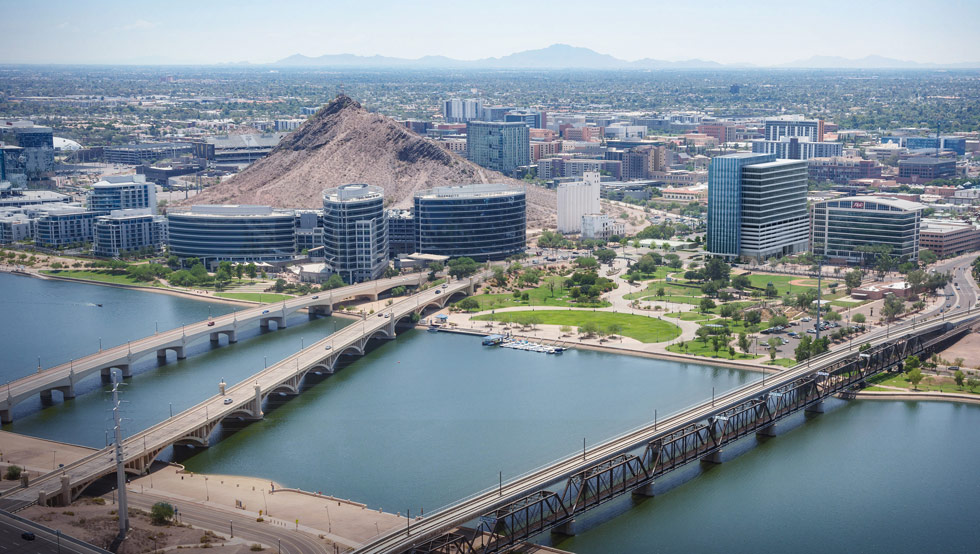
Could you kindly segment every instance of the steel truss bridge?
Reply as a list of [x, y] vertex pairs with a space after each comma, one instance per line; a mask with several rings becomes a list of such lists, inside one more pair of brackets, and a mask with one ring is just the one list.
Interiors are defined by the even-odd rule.
[[414, 523], [406, 529], [389, 533], [358, 549], [359, 553], [401, 553], [485, 554], [508, 551], [545, 531], [566, 532], [575, 517], [626, 494], [651, 495], [655, 479], [698, 460], [719, 463], [722, 448], [752, 434], [773, 435], [776, 423], [803, 410], [822, 411], [822, 400], [845, 391], [880, 372], [900, 367], [907, 356], [931, 354], [968, 332], [980, 315], [966, 315], [899, 331], [906, 334], [873, 340], [871, 349], [827, 353], [805, 365], [798, 366], [766, 381], [750, 384], [669, 418], [610, 440], [594, 448], [474, 496]]

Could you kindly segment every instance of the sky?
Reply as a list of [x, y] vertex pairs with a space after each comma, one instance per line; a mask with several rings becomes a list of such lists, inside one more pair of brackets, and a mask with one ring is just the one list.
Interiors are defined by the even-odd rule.
[[310, 56], [345, 53], [413, 58], [441, 54], [458, 59], [496, 57], [558, 43], [585, 47], [626, 60], [650, 58], [674, 61], [695, 58], [720, 62], [775, 65], [819, 55], [853, 58], [876, 55], [918, 62], [951, 63], [980, 61], [980, 46], [975, 27], [980, 18], [980, 0], [668, 0], [620, 0], [613, 2], [570, 0], [495, 0], [491, 2], [467, 0], [325, 0], [317, 2], [294, 0], [153, 0], [0, 0], [0, 36], [4, 37], [0, 63], [125, 64], [206, 64], [240, 62], [267, 63], [298, 53]]

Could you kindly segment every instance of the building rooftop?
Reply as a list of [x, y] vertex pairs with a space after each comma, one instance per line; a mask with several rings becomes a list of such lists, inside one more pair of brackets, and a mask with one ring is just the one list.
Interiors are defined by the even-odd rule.
[[955, 163], [955, 160], [948, 158], [922, 157], [915, 157], [904, 160], [900, 160], [898, 165], [935, 165], [947, 163]]
[[324, 201], [337, 202], [343, 202], [375, 200], [384, 196], [384, 189], [378, 186], [365, 184], [346, 184], [338, 187], [324, 190], [323, 195]]
[[905, 211], [912, 211], [923, 210], [926, 206], [920, 203], [895, 198], [875, 196], [851, 196], [847, 197], [832, 199], [826, 201], [845, 201], [868, 202], [872, 202], [896, 208]]
[[209, 137], [203, 140], [207, 143], [214, 145], [216, 149], [245, 148], [264, 148], [275, 147], [288, 133], [282, 132], [277, 133], [231, 135], [215, 137]]
[[525, 194], [524, 187], [507, 185], [507, 184], [482, 183], [476, 184], [455, 185], [438, 187], [417, 192], [415, 198], [437, 198], [501, 196], [519, 194]]
[[752, 168], [763, 169], [775, 168], [785, 166], [799, 165], [801, 164], [806, 165], [806, 160], [782, 159], [777, 159], [770, 162], [762, 162], [745, 166], [746, 169]]
[[92, 185], [93, 188], [106, 188], [130, 184], [145, 184], [146, 182], [145, 175], [128, 175], [124, 176], [106, 176], [100, 181]]
[[168, 210], [170, 215], [193, 216], [269, 216], [293, 215], [292, 210], [278, 210], [269, 206], [249, 205], [195, 205], [188, 208], [176, 208]]

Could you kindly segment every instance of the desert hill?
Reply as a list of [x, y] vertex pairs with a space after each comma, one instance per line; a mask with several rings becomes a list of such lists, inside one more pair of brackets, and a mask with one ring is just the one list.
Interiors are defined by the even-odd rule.
[[[350, 183], [365, 183], [382, 186], [393, 207], [410, 207], [414, 192], [438, 186], [456, 184], [496, 182], [518, 184], [522, 182], [483, 168], [417, 135], [391, 119], [368, 111], [346, 95], [340, 95], [287, 137], [270, 154], [227, 181], [210, 188], [182, 204], [254, 204], [278, 207], [315, 209], [322, 206], [321, 194], [324, 189]], [[529, 227], [552, 225], [556, 217], [556, 196], [554, 192], [528, 184], [527, 189]]]

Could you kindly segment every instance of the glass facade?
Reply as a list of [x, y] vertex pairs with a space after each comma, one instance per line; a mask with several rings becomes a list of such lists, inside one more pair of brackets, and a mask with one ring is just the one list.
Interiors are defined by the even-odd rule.
[[736, 257], [740, 255], [741, 249], [742, 177], [742, 168], [747, 165], [775, 161], [775, 156], [771, 154], [757, 154], [741, 153], [716, 157], [712, 159], [709, 171], [707, 226], [707, 249], [712, 254], [729, 257]]
[[349, 184], [323, 192], [323, 241], [325, 262], [349, 284], [379, 278], [388, 266], [388, 222], [384, 208], [383, 188], [364, 184]]
[[917, 260], [918, 255], [922, 205], [912, 202], [867, 196], [845, 198], [813, 204], [813, 229], [811, 238], [814, 252], [823, 255], [831, 261], [859, 264], [873, 264], [876, 253], [866, 251], [874, 247], [884, 247], [892, 257]]
[[790, 255], [806, 250], [809, 238], [809, 215], [806, 202], [808, 176], [807, 161], [778, 160], [771, 162], [747, 165], [742, 168], [741, 193], [740, 255], [762, 259], [774, 256]]
[[530, 153], [529, 128], [522, 122], [505, 123], [501, 122], [480, 122], [472, 121], [467, 124], [467, 159], [483, 167], [509, 175], [518, 167], [530, 165]]
[[171, 211], [167, 216], [170, 253], [181, 258], [198, 257], [207, 265], [218, 261], [249, 262], [289, 260], [295, 252], [294, 223], [295, 216], [292, 211], [278, 211], [262, 206], [194, 206], [188, 211]]
[[477, 261], [500, 260], [524, 251], [526, 244], [526, 197], [522, 188], [499, 184], [475, 184], [456, 186], [440, 187], [417, 193], [414, 200], [416, 227], [416, 245], [420, 253], [443, 255], [453, 257], [470, 257]]

